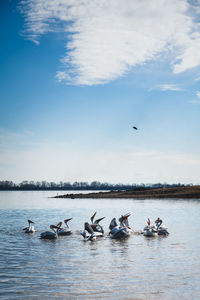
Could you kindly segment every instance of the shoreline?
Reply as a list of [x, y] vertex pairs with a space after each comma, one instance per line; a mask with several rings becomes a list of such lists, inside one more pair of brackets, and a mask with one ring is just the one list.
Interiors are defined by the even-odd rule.
[[200, 184], [195, 186], [174, 187], [166, 188], [155, 188], [149, 189], [145, 188], [141, 188], [133, 190], [118, 191], [100, 192], [81, 193], [73, 194], [72, 193], [68, 194], [54, 196], [53, 198], [63, 198], [78, 199], [85, 198], [92, 199], [97, 199], [101, 198], [106, 199], [128, 199], [126, 198], [133, 199], [168, 199], [173, 198], [196, 199], [200, 199]]

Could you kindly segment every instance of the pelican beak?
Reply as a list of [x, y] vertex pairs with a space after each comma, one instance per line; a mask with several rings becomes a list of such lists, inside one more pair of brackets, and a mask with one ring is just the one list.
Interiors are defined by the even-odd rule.
[[73, 219], [71, 218], [67, 218], [69, 219], [65, 219], [64, 222], [66, 223], [70, 221], [71, 220]]
[[30, 223], [34, 224], [34, 222], [30, 220], [28, 220], [28, 223]]
[[59, 229], [61, 228], [55, 225], [51, 225], [50, 228]]
[[122, 216], [123, 218], [123, 220], [128, 219], [128, 217], [132, 214], [130, 213], [125, 214], [127, 215]]
[[96, 211], [91, 218], [91, 222], [93, 223], [94, 218], [96, 215]]
[[96, 220], [95, 223], [98, 223], [104, 219], [106, 217], [102, 217], [102, 218]]

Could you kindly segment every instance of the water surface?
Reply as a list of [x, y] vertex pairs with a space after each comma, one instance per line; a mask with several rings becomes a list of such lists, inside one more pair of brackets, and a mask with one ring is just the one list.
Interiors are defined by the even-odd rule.
[[[200, 218], [200, 201], [188, 200], [172, 200], [92, 199], [55, 199], [49, 198], [58, 192], [0, 192], [0, 299], [171, 299], [200, 299], [199, 279], [200, 275], [200, 242], [199, 238]], [[80, 234], [85, 221], [89, 221], [90, 217], [97, 210], [97, 217], [107, 217], [101, 222], [107, 234], [111, 219], [127, 212], [133, 213], [129, 219], [131, 227], [136, 230], [142, 230], [148, 217], [152, 220], [161, 217], [171, 233], [168, 237], [146, 238], [141, 235], [133, 235], [123, 241], [115, 241], [106, 236], [94, 242], [84, 242]], [[72, 236], [60, 237], [55, 241], [41, 240], [39, 237], [41, 232], [49, 229], [49, 226], [70, 217], [74, 217], [70, 223], [73, 232]], [[34, 220], [37, 232], [33, 234], [25, 234], [22, 230], [27, 224], [28, 219]]]

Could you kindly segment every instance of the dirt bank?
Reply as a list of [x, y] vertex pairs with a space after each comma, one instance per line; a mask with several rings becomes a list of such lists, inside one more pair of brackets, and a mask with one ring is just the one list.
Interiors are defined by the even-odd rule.
[[88, 198], [129, 198], [137, 199], [170, 198], [185, 198], [200, 199], [200, 185], [196, 186], [187, 186], [181, 187], [159, 188], [140, 188], [132, 190], [121, 191], [99, 192], [84, 193], [72, 194], [68, 194], [55, 196], [55, 198], [69, 198], [73, 199]]

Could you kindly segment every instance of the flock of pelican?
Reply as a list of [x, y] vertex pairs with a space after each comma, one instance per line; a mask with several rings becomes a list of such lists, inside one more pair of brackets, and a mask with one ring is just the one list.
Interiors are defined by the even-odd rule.
[[[129, 225], [128, 217], [132, 214], [128, 213], [122, 216], [118, 219], [119, 223], [118, 224], [116, 218], [112, 219], [109, 226], [109, 231], [108, 235], [114, 239], [123, 239], [128, 237], [134, 232]], [[97, 239], [95, 238], [101, 237], [105, 235], [104, 230], [100, 223], [105, 217], [100, 218], [95, 220], [96, 212], [95, 212], [90, 219], [91, 222], [84, 222], [84, 230], [80, 233], [83, 237], [85, 241], [93, 241]], [[67, 223], [73, 218], [69, 218], [64, 220], [64, 227], [62, 222], [60, 222], [56, 225], [50, 225], [51, 231], [46, 231], [41, 233], [40, 236], [41, 239], [56, 239], [60, 236], [71, 235], [72, 231]], [[147, 224], [144, 228], [140, 233], [147, 237], [154, 237], [158, 235], [168, 235], [169, 233], [166, 227], [162, 226], [161, 227], [162, 221], [160, 218], [157, 218], [152, 226], [148, 218]], [[35, 233], [34, 221], [28, 220], [29, 226], [23, 229], [25, 233]]]

